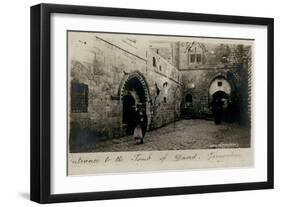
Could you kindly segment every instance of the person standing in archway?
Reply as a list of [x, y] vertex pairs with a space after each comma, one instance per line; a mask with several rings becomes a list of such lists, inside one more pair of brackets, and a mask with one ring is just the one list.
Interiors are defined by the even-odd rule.
[[142, 131], [142, 135], [143, 135], [140, 142], [142, 145], [144, 142], [144, 137], [146, 133], [147, 127], [147, 123], [148, 121], [145, 108], [145, 104], [144, 103], [141, 107], [139, 112], [140, 116], [140, 123]]
[[223, 100], [222, 102], [221, 98], [214, 98], [212, 104], [212, 112], [213, 110], [215, 124], [217, 125], [221, 124], [222, 119], [223, 105]]
[[143, 144], [144, 142], [144, 137], [146, 132], [147, 124], [147, 116], [145, 110], [145, 109], [142, 104], [137, 104], [136, 110], [135, 123], [135, 127], [134, 131], [133, 136], [137, 142], [139, 140], [141, 141], [138, 143]]
[[138, 141], [143, 139], [143, 135], [141, 125], [140, 109], [140, 104], [137, 104], [135, 110], [134, 123], [135, 127], [134, 129], [133, 136], [136, 142], [138, 142]]

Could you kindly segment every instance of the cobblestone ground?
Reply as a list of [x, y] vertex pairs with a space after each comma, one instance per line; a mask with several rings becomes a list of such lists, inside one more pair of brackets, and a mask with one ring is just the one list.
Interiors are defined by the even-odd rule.
[[144, 140], [144, 144], [136, 144], [136, 143], [132, 136], [129, 136], [102, 142], [96, 144], [96, 152], [105, 152], [128, 151], [172, 150], [197, 149], [224, 148], [250, 147], [250, 129], [241, 127], [237, 124], [229, 123], [223, 123], [220, 125], [215, 125], [213, 121], [201, 120], [181, 120], [176, 122], [146, 133]]

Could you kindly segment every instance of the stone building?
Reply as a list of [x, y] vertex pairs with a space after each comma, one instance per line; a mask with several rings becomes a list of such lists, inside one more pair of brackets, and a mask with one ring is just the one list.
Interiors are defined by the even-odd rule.
[[[91, 143], [94, 145], [96, 141], [121, 137], [126, 135], [131, 121], [129, 115], [137, 103], [142, 103], [145, 107], [148, 120], [147, 130], [152, 130], [183, 118], [206, 118], [211, 117], [210, 104], [214, 96], [222, 96], [228, 105], [233, 99], [236, 104], [242, 102], [245, 106], [245, 112], [238, 111], [248, 116], [249, 92], [243, 92], [243, 87], [248, 87], [249, 61], [243, 62], [235, 60], [235, 44], [228, 48], [223, 44], [221, 49], [218, 45], [206, 44], [194, 41], [165, 41], [155, 38], [152, 41], [150, 36], [141, 36], [131, 35], [79, 32], [68, 32], [68, 46], [69, 100], [69, 140], [71, 152], [79, 151], [80, 146]], [[245, 78], [247, 85], [242, 86]], [[223, 53], [218, 57], [219, 52]]]
[[[70, 150], [76, 150], [71, 148], [85, 143], [94, 142], [100, 140], [124, 136], [127, 132], [127, 128], [130, 121], [126, 115], [137, 102], [145, 104], [148, 121], [148, 130], [154, 129], [175, 121], [180, 118], [180, 104], [182, 87], [181, 78], [181, 74], [178, 69], [171, 64], [165, 59], [152, 50], [148, 50], [148, 44], [144, 41], [126, 37], [117, 37], [112, 35], [87, 33], [73, 32], [68, 33], [69, 57], [68, 64], [69, 62], [69, 120]], [[129, 97], [133, 97], [132, 101]]]
[[[248, 72], [251, 68], [246, 65], [250, 60], [250, 48], [242, 45], [204, 44], [197, 42], [186, 42], [180, 44], [180, 62], [179, 69], [182, 73], [184, 101], [183, 100], [182, 114], [196, 118], [211, 117], [213, 112], [210, 109], [210, 105], [214, 96], [220, 96], [225, 102], [225, 109], [229, 103], [233, 105], [233, 114], [243, 115], [243, 116], [248, 117], [247, 111], [250, 100], [248, 88], [248, 81], [251, 82], [248, 78]], [[233, 117], [234, 121], [243, 121], [238, 117]], [[246, 110], [245, 113], [241, 111]]]

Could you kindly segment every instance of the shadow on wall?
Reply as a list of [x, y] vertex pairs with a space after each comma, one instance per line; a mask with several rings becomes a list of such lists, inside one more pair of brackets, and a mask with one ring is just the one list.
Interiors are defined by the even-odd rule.
[[71, 129], [70, 127], [69, 145], [69, 149], [70, 153], [85, 152], [89, 152], [95, 149], [96, 144], [98, 137], [102, 136], [102, 134], [100, 133], [95, 132], [88, 129], [83, 129], [73, 124], [72, 125]]

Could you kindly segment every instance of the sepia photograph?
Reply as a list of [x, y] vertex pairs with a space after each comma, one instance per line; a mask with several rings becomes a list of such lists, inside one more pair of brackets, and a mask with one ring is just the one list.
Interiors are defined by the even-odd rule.
[[239, 39], [208, 37], [176, 36], [145, 34], [134, 34], [112, 33], [89, 31], [67, 31], [68, 97], [68, 175], [90, 174], [108, 172], [123, 172], [168, 170], [225, 167], [244, 167], [253, 165], [252, 152], [253, 148], [251, 134], [251, 110], [252, 52], [254, 44], [254, 39]]
[[45, 203], [135, 198], [191, 194], [270, 189], [274, 189], [274, 19], [249, 15], [235, 16], [228, 12], [206, 14], [200, 6], [197, 13], [189, 13], [187, 9], [180, 12], [163, 10], [157, 5], [148, 9], [106, 7], [56, 4], [39, 4], [31, 7], [30, 38], [30, 132], [30, 200], [40, 203]]

